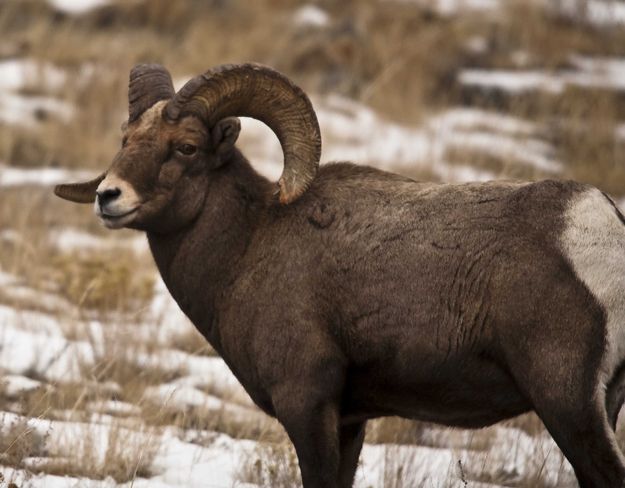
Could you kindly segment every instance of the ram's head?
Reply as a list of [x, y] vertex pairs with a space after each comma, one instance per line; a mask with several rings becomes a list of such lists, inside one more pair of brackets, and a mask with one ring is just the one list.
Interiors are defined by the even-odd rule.
[[263, 121], [276, 133], [284, 153], [284, 169], [279, 182], [280, 200], [284, 205], [294, 201], [305, 191], [316, 174], [321, 148], [319, 127], [310, 101], [302, 91], [281, 74], [269, 68], [253, 64], [219, 66], [189, 81], [178, 93], [174, 92], [170, 74], [161, 65], [137, 65], [130, 73], [129, 96], [129, 117], [123, 128], [123, 143], [110, 168], [96, 179], [89, 182], [58, 185], [54, 192], [62, 198], [79, 203], [95, 203], [96, 214], [108, 228], [126, 227], [149, 230], [171, 220], [182, 222], [192, 219], [199, 211], [206, 196], [207, 182], [229, 162], [240, 127], [238, 116], [248, 116]]

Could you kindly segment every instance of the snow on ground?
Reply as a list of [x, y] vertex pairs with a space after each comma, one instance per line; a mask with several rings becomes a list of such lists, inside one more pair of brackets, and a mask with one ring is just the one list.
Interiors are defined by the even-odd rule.
[[[138, 255], [148, 251], [147, 239], [144, 234], [138, 233], [128, 238], [120, 238], [120, 236], [114, 233], [109, 233], [97, 236], [76, 228], [68, 227], [64, 228], [51, 229], [49, 236], [50, 243], [60, 250], [81, 252], [86, 251], [91, 252], [98, 251], [113, 250], [121, 248], [128, 249]], [[80, 175], [72, 173], [70, 181], [79, 181], [88, 174]]]
[[51, 96], [36, 95], [36, 96], [20, 93], [25, 89], [42, 88], [46, 91], [57, 91], [63, 86], [67, 79], [66, 73], [50, 63], [42, 63], [27, 59], [10, 59], [0, 61], [0, 121], [11, 124], [28, 125], [34, 125], [39, 119], [47, 114], [51, 114], [67, 121], [73, 114], [73, 107], [68, 103]]
[[8, 166], [0, 163], [0, 187], [8, 187], [28, 185], [46, 186], [50, 186], [62, 183], [87, 180], [96, 176], [93, 172], [89, 171], [47, 167], [31, 168], [25, 168]]
[[[154, 367], [174, 371], [181, 369], [185, 373], [176, 379], [146, 388], [142, 403], [147, 401], [183, 412], [192, 407], [200, 407], [209, 415], [221, 416], [231, 422], [245, 422], [260, 425], [265, 417], [255, 407], [222, 360], [217, 357], [195, 356], [169, 347], [168, 341], [184, 319], [160, 282], [156, 287], [154, 303], [141, 323], [117, 319], [87, 320], [64, 310], [67, 315], [18, 310], [0, 304], [0, 393], [6, 398], [18, 399], [27, 392], [69, 381], [85, 381], [84, 372], [103, 353], [100, 349], [110, 327], [123, 345], [125, 334], [141, 342], [151, 334], [156, 343], [147, 350], [136, 350], [127, 357], [148, 369]], [[258, 441], [238, 440], [219, 432], [186, 431], [172, 427], [157, 430], [146, 428], [141, 421], [141, 406], [117, 400], [87, 402], [79, 421], [75, 418], [79, 411], [53, 411], [56, 420], [26, 418], [10, 412], [1, 413], [0, 430], [24, 421], [45, 446], [41, 451], [22, 461], [22, 466], [45, 471], [49, 462], [76, 462], [76, 439], [87, 442], [96, 459], [104, 459], [110, 446], [120, 434], [125, 444], [141, 451], [149, 445], [160, 446], [150, 463], [150, 476], [120, 486], [149, 487], [203, 487], [224, 488], [257, 486], [241, 482], [243, 467], [253, 465], [262, 453]], [[516, 429], [498, 428], [493, 430], [491, 447], [475, 451], [466, 447], [472, 443], [470, 432], [435, 429], [422, 435], [429, 445], [365, 445], [355, 485], [359, 488], [382, 487], [386, 478], [400, 465], [405, 466], [412, 486], [463, 487], [462, 477], [490, 479], [521, 480], [539, 471], [544, 462], [555, 477], [549, 486], [566, 486], [571, 475], [567, 464], [561, 469], [562, 459], [550, 438], [543, 436], [534, 438]], [[97, 488], [117, 486], [111, 478], [99, 481], [41, 474], [35, 475], [4, 466], [1, 470], [6, 479], [31, 487], [63, 487], [86, 486]], [[60, 321], [75, 320], [77, 330], [87, 330], [88, 341], [66, 338]], [[533, 127], [502, 119], [502, 131], [532, 133]], [[3, 272], [0, 276], [3, 290], [19, 285], [20, 279]], [[459, 128], [473, 119], [466, 114], [460, 113], [455, 115], [455, 123]], [[471, 486], [487, 488], [500, 485], [472, 482]], [[118, 391], [114, 382], [105, 388], [112, 392]], [[498, 121], [486, 117], [484, 126]], [[88, 246], [95, 247], [90, 239], [81, 239]], [[459, 459], [463, 468], [463, 476], [458, 475]], [[542, 453], [556, 453], [544, 460]], [[135, 246], [131, 240], [124, 245]]]
[[502, 0], [385, 0], [388, 1], [395, 1], [415, 3], [425, 8], [431, 9], [441, 15], [448, 16], [463, 14], [469, 12], [476, 12], [481, 13], [498, 10], [502, 4]]
[[0, 61], [0, 90], [17, 91], [27, 86], [35, 84], [42, 84], [52, 90], [56, 90], [62, 87], [66, 80], [66, 76], [64, 72], [50, 63], [43, 63], [28, 59], [9, 59]]
[[48, 0], [51, 5], [58, 10], [71, 14], [81, 14], [98, 7], [108, 4], [112, 0]]
[[559, 0], [550, 7], [555, 9], [562, 14], [598, 27], [617, 27], [625, 25], [625, 3], [617, 0], [586, 0], [582, 3], [577, 0]]
[[315, 5], [307, 4], [296, 10], [293, 16], [293, 20], [296, 25], [304, 27], [312, 27], [319, 28], [327, 26], [330, 21], [329, 15], [326, 11]]
[[[234, 439], [223, 433], [170, 427], [148, 428], [142, 417], [144, 404], [154, 404], [186, 414], [196, 408], [232, 422], [258, 425], [265, 420], [221, 358], [193, 354], [174, 348], [175, 339], [188, 331], [190, 324], [169, 295], [162, 280], [156, 279], [153, 299], [142, 316], [92, 316], [50, 292], [28, 288], [20, 278], [0, 269], [0, 287], [5, 298], [41, 305], [44, 310], [15, 309], [0, 303], [0, 393], [11, 407], [20, 408], [20, 398], [39, 390], [54, 391], [71, 381], [84, 385], [85, 390], [106, 391], [106, 398], [86, 402], [80, 411], [54, 409], [53, 420], [21, 417], [15, 412], [0, 413], [0, 431], [22, 421], [41, 438], [46, 448], [23, 460], [23, 466], [45, 471], [46, 462], [76, 462], [76, 440], [88, 439], [98, 458], [103, 458], [119, 429], [130, 446], [159, 446], [148, 470], [152, 475], [124, 485], [138, 487], [255, 487], [241, 482], [242, 466], [253, 464], [261, 454], [259, 441]], [[385, 119], [365, 105], [337, 96], [313, 97], [324, 139], [322, 161], [347, 160], [396, 171], [428, 170], [445, 181], [484, 180], [500, 175], [450, 158], [463, 150], [477, 152], [550, 174], [557, 174], [562, 168], [551, 145], [540, 137], [542, 127], [532, 122], [484, 110], [452, 107], [425, 120], [419, 127], [408, 127]], [[423, 445], [365, 445], [356, 479], [357, 488], [382, 487], [386, 476], [401, 464], [415, 486], [466, 486], [462, 479], [466, 476], [474, 487], [497, 487], [474, 479], [499, 480], [502, 484], [519, 483], [545, 471], [548, 486], [573, 486], [571, 469], [547, 435], [532, 437], [517, 429], [496, 426], [480, 449], [472, 448], [471, 432], [432, 428], [423, 434]], [[88, 372], [110, 352], [111, 336], [117, 343], [115, 354], [145, 371], [160, 370], [165, 376], [160, 383], [145, 386], [138, 404], [119, 399], [123, 387], [113, 381], [96, 383]], [[94, 253], [123, 248], [141, 256], [148, 252], [145, 236], [119, 238], [112, 233], [102, 238], [71, 227], [49, 230], [49, 244], [65, 251]], [[276, 137], [260, 122], [242, 119], [241, 147], [260, 171], [275, 181], [282, 170], [282, 153]], [[570, 60], [576, 71], [560, 79], [538, 76], [549, 90], [565, 79], [575, 79], [580, 86], [592, 86], [600, 80], [613, 88], [625, 67], [620, 60], [575, 57]], [[0, 188], [28, 185], [50, 185], [93, 178], [95, 173], [54, 168], [26, 169], [0, 165]], [[2, 466], [0, 473], [23, 487], [117, 487], [112, 478], [98, 481], [42, 474], [36, 475]], [[29, 76], [18, 74], [26, 65], [0, 65], [0, 88], [4, 81], [7, 91], [19, 91]], [[321, 26], [328, 20], [304, 7], [298, 11], [305, 23]], [[519, 77], [511, 91], [530, 90], [538, 81]], [[15, 231], [0, 231], [0, 243], [25, 239]], [[51, 81], [62, 77], [51, 68], [42, 68]], [[472, 0], [473, 8], [489, 8], [487, 0]], [[439, 1], [450, 9], [461, 2]], [[511, 86], [505, 76], [494, 85]], [[465, 70], [460, 80], [472, 80]], [[2, 68], [8, 75], [3, 81]]]
[[467, 86], [477, 87], [485, 90], [494, 89], [513, 94], [534, 91], [542, 91], [556, 94], [560, 93], [568, 86], [572, 86], [620, 91], [625, 91], [625, 58], [594, 58], [582, 56], [571, 56], [569, 60], [572, 68], [551, 72], [536, 70], [492, 70], [471, 68], [462, 70], [459, 75], [459, 82]]
[[[182, 412], [194, 407], [230, 422], [261, 425], [265, 416], [255, 407], [222, 360], [217, 357], [197, 356], [171, 348], [169, 341], [185, 320], [161, 282], [157, 282], [154, 302], [139, 324], [129, 317], [120, 321], [120, 317], [90, 320], [65, 309], [64, 313], [49, 314], [0, 306], [0, 394], [14, 401], [18, 409], [20, 396], [41, 388], [54, 388], [68, 381], [85, 382], [85, 389], [95, 385], [82, 375], [106, 351], [101, 350], [110, 328], [119, 341], [133, 351], [125, 357], [147, 369], [157, 367], [165, 371], [183, 371], [181, 377], [145, 388], [140, 405], [112, 399], [86, 402], [83, 412], [53, 410], [54, 420], [21, 417], [18, 413], [0, 412], [0, 433], [23, 421], [43, 446], [33, 455], [22, 460], [22, 469], [0, 467], [2, 475], [20, 485], [34, 488], [86, 486], [96, 488], [118, 486], [177, 488], [182, 487], [253, 488], [257, 485], [241, 482], [245, 466], [254, 466], [258, 459], [269, 460], [258, 441], [234, 439], [223, 433], [171, 427], [148, 428], [141, 419], [141, 409], [146, 401]], [[365, 445], [356, 479], [356, 488], [383, 487], [399, 466], [404, 466], [405, 486], [464, 487], [463, 479], [493, 479], [520, 482], [545, 469], [549, 473], [547, 486], [574, 486], [570, 468], [548, 436], [531, 437], [518, 429], [499, 427], [491, 430], [489, 444], [474, 450], [472, 432], [431, 428], [422, 434], [424, 445]], [[28, 473], [23, 468], [43, 472], [50, 463], [76, 463], [85, 449], [93, 450], [92, 459], [105, 459], [110, 446], [119, 439], [135, 453], [151, 446], [159, 446], [149, 464], [150, 477], [119, 485], [111, 479], [96, 480]], [[525, 123], [458, 111], [453, 117], [455, 126], [461, 128], [482, 116], [483, 128], [497, 124], [502, 132], [532, 134], [534, 127]], [[76, 330], [85, 330], [90, 341], [65, 337], [61, 322], [75, 321]], [[21, 285], [18, 278], [0, 271], [0, 281], [4, 290]], [[97, 388], [118, 396], [119, 387], [116, 383], [100, 383]], [[147, 341], [149, 336], [156, 342], [147, 349], [136, 350], [131, 341]], [[97, 251], [98, 247], [89, 237], [76, 240]], [[470, 481], [472, 487], [493, 488], [501, 485]], [[132, 248], [136, 244], [128, 239], [121, 244]]]
[[[598, 27], [620, 27], [625, 25], [625, 3], [618, 0], [564, 0], [533, 0], [534, 2], [542, 5], [558, 15], [564, 16], [576, 21]], [[470, 13], [499, 13], [508, 3], [504, 0], [391, 0], [389, 1], [411, 2], [433, 10], [442, 16], [455, 16]]]
[[[480, 476], [484, 479], [497, 479], [516, 484], [536, 474], [541, 469], [548, 474], [545, 479], [547, 486], [575, 486], [572, 470], [563, 461], [554, 443], [546, 436], [534, 438], [514, 429], [499, 429], [495, 431], [494, 449], [483, 451], [422, 446], [385, 444], [364, 446], [355, 482], [355, 488], [381, 487], [400, 465], [404, 467], [405, 481], [412, 482], [411, 486], [465, 487], [462, 477]], [[135, 480], [132, 486], [197, 487], [229, 488], [233, 486], [257, 486], [242, 483], [242, 466], [254, 461], [259, 455], [259, 444], [254, 441], [233, 439], [225, 434], [215, 433], [205, 436], [202, 445], [194, 442], [197, 432], [168, 428], [161, 432], [135, 431], [122, 427], [121, 434], [127, 444], [137, 446], [138, 450], [152, 443], [160, 445], [151, 465], [152, 478]], [[89, 439], [89, 446], [95, 449], [95, 457], [104, 459], [114, 430], [119, 428], [105, 422], [89, 424], [54, 420], [30, 419], [9, 413], [2, 413], [2, 426], [9, 426], [21, 421], [26, 422], [31, 430], [46, 441], [49, 455], [57, 458], [66, 455], [58, 446], [64, 446], [71, 439]], [[75, 486], [76, 478], [52, 478], [48, 475], [41, 475], [28, 480], [32, 487], [45, 486]], [[116, 486], [111, 480], [92, 481], [89, 485], [95, 487]], [[39, 457], [28, 460], [25, 464], [45, 466], [46, 458]], [[472, 487], [496, 487], [501, 485], [471, 482]], [[21, 479], [18, 471], [14, 479]]]
[[[469, 149], [549, 173], [555, 173], [561, 170], [562, 164], [554, 158], [554, 148], [539, 138], [539, 129], [535, 124], [512, 117], [477, 109], [453, 108], [430, 118], [420, 127], [409, 127], [385, 120], [367, 106], [339, 96], [312, 99], [322, 131], [322, 162], [339, 161], [352, 161], [394, 171], [429, 170], [445, 181], [487, 180], [500, 176], [493, 172], [447, 160], [448, 151], [455, 149]], [[282, 171], [282, 153], [277, 139], [266, 126], [256, 120], [244, 118], [242, 122], [241, 141], [242, 148], [258, 170], [270, 178], [277, 179]]]

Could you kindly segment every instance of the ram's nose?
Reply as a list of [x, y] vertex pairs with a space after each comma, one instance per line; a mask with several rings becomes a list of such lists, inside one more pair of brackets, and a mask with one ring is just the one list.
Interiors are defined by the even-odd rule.
[[115, 187], [116, 188], [109, 188], [101, 190], [97, 189], [96, 193], [98, 204], [102, 209], [107, 205], [115, 200], [120, 196], [122, 192], [119, 188]]

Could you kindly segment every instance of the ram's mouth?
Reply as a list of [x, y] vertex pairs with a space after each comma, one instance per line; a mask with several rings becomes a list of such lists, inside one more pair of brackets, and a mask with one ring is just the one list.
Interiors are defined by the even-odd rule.
[[106, 227], [112, 229], [117, 229], [123, 227], [131, 222], [134, 218], [139, 208], [140, 207], [136, 207], [128, 211], [120, 214], [112, 214], [106, 213], [100, 210], [96, 212], [98, 216]]

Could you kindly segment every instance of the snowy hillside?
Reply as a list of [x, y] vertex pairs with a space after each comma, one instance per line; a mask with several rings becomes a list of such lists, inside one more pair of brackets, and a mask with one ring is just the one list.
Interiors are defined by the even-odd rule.
[[[92, 177], [106, 167], [119, 145], [119, 126], [127, 115], [125, 101], [128, 68], [137, 61], [159, 61], [170, 66], [178, 85], [213, 64], [252, 59], [280, 68], [308, 89], [324, 136], [322, 162], [348, 160], [421, 179], [451, 182], [505, 178], [573, 178], [598, 185], [621, 202], [625, 193], [625, 3], [616, 1], [374, 0], [332, 3], [264, 0], [253, 6], [232, 0], [200, 2], [131, 1], [13, 0], [0, 4], [0, 208], [0, 485], [24, 487], [297, 487], [297, 461], [281, 426], [258, 410], [226, 366], [180, 312], [157, 275], [143, 235], [129, 231], [105, 232], [87, 207], [71, 206], [51, 196], [53, 184]], [[527, 415], [475, 432], [391, 419], [371, 421], [356, 478], [357, 488], [442, 487], [576, 487], [571, 468], [536, 416]], [[240, 146], [259, 171], [275, 181], [282, 170], [280, 144], [268, 128], [256, 121], [243, 118]]]

